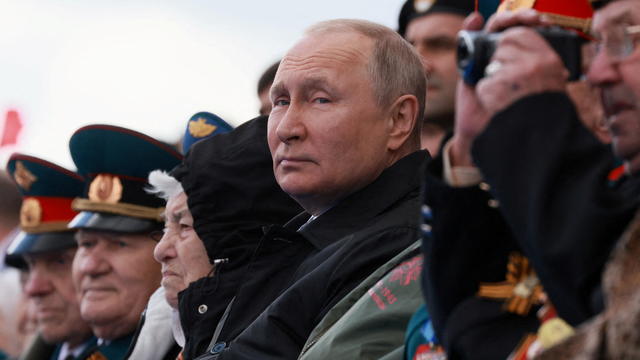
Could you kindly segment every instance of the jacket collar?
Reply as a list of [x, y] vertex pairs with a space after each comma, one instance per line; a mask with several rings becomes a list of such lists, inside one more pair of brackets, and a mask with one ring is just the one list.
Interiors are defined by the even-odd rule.
[[[378, 178], [368, 185], [345, 198], [310, 223], [304, 226], [299, 232], [317, 248], [322, 249], [349, 234], [368, 225], [374, 217], [386, 211], [405, 199], [412, 193], [419, 191], [422, 172], [422, 168], [430, 157], [426, 151], [417, 151], [404, 157], [382, 172]], [[309, 213], [303, 212], [292, 219], [284, 227], [290, 230], [297, 231], [310, 217]]]

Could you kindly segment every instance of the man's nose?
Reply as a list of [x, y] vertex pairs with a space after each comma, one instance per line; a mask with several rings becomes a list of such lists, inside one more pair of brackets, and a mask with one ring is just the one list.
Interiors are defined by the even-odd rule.
[[596, 86], [601, 86], [613, 84], [621, 80], [619, 71], [618, 71], [616, 62], [604, 51], [599, 51], [591, 61], [587, 74], [588, 81]]
[[39, 266], [35, 266], [30, 269], [27, 277], [27, 281], [24, 289], [26, 294], [30, 297], [34, 297], [45, 296], [53, 290], [53, 286], [47, 275], [47, 272]]
[[276, 134], [281, 142], [288, 144], [293, 141], [300, 140], [305, 137], [305, 130], [303, 112], [300, 106], [294, 105], [293, 102], [288, 106], [286, 113], [280, 118], [276, 128]]
[[154, 257], [157, 262], [162, 263], [168, 260], [177, 256], [177, 253], [175, 248], [173, 239], [174, 235], [172, 235], [169, 231], [165, 231], [161, 239], [155, 247], [154, 250]]
[[77, 259], [76, 260], [79, 264], [79, 269], [82, 274], [94, 277], [96, 277], [107, 273], [112, 269], [109, 263], [107, 254], [98, 245], [85, 252], [78, 252], [76, 255]]

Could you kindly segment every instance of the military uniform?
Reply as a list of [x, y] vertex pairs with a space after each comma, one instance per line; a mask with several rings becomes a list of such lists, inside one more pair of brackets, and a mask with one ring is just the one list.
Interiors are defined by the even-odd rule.
[[[86, 177], [88, 183], [81, 196], [73, 201], [73, 209], [80, 212], [70, 224], [70, 228], [129, 234], [150, 234], [163, 228], [162, 214], [164, 210], [164, 201], [145, 191], [148, 174], [157, 169], [168, 171], [181, 162], [182, 156], [170, 146], [138, 132], [116, 126], [104, 125], [90, 125], [77, 130], [70, 139], [70, 152], [79, 173]], [[116, 339], [106, 340], [100, 339], [89, 356], [90, 359], [123, 359], [136, 344], [133, 332]], [[167, 328], [172, 325], [167, 321]]]
[[[22, 231], [13, 241], [7, 250], [6, 263], [10, 266], [27, 269], [27, 265], [23, 257], [27, 255], [34, 255], [75, 248], [74, 231], [67, 228], [68, 224], [77, 213], [71, 209], [71, 205], [74, 198], [81, 195], [85, 184], [84, 179], [78, 174], [41, 159], [21, 154], [13, 154], [8, 161], [7, 170], [16, 183], [23, 197], [23, 202], [20, 215], [20, 226]], [[21, 356], [20, 359], [58, 359], [58, 355], [63, 344], [48, 344], [38, 335]], [[87, 343], [92, 340], [88, 338]]]

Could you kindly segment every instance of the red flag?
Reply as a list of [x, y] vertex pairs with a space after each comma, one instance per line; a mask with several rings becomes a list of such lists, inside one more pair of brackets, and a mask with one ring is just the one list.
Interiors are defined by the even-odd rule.
[[3, 131], [0, 143], [0, 147], [16, 144], [18, 136], [22, 128], [22, 124], [19, 113], [15, 109], [7, 111], [4, 123]]

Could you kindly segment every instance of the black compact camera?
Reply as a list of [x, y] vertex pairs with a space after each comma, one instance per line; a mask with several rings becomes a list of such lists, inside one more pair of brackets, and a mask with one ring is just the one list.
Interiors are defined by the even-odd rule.
[[[485, 76], [485, 70], [496, 48], [497, 42], [501, 35], [501, 32], [491, 33], [486, 33], [478, 31], [468, 31], [462, 30], [458, 35], [457, 61], [459, 70], [464, 81], [470, 85], [474, 85]], [[581, 47], [586, 41], [575, 32], [563, 29], [559, 27], [548, 27], [544, 28], [536, 28], [536, 30], [551, 46], [559, 55], [570, 74], [569, 81], [573, 81], [578, 80], [581, 76], [582, 60]]]

